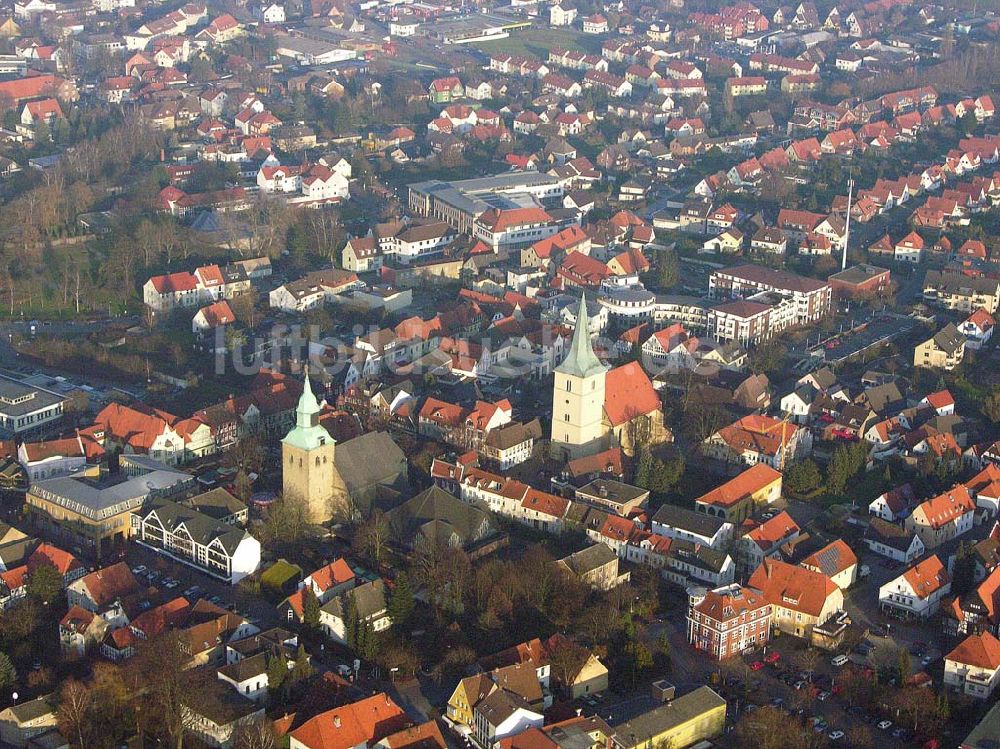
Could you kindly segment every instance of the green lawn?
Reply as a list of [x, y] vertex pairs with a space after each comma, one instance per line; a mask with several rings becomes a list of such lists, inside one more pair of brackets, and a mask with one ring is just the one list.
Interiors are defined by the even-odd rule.
[[506, 39], [492, 40], [470, 45], [488, 54], [500, 52], [514, 55], [529, 56], [546, 60], [550, 49], [556, 48], [593, 53], [600, 53], [601, 37], [583, 34], [579, 30], [560, 28], [533, 28], [523, 31], [515, 31]]

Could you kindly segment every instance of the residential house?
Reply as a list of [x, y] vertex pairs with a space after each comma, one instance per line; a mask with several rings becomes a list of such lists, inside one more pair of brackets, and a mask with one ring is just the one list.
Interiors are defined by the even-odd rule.
[[845, 590], [855, 583], [858, 571], [858, 557], [842, 539], [838, 539], [802, 560], [800, 565], [806, 569], [821, 573], [832, 580], [840, 589]]
[[945, 656], [943, 684], [961, 693], [979, 699], [988, 699], [1000, 683], [1000, 641], [992, 633], [984, 632], [970, 635]]
[[903, 574], [881, 586], [879, 590], [879, 602], [881, 610], [889, 615], [904, 619], [927, 619], [939, 610], [942, 599], [951, 591], [951, 577], [941, 560], [935, 555], [931, 555], [906, 570]]
[[949, 323], [929, 339], [917, 345], [914, 350], [914, 366], [921, 367], [942, 369], [950, 371], [959, 366], [965, 357], [966, 339], [953, 323]]
[[879, 517], [873, 517], [869, 522], [868, 526], [865, 530], [864, 540], [870, 551], [892, 560], [908, 565], [925, 554], [925, 548], [919, 536], [915, 532], [906, 530], [899, 525], [886, 521]]
[[949, 490], [918, 505], [904, 523], [904, 528], [917, 534], [927, 549], [933, 549], [964, 534], [972, 529], [976, 510], [976, 503], [965, 485], [956, 485]]
[[747, 586], [760, 592], [765, 600], [772, 605], [774, 629], [811, 641], [814, 628], [823, 624], [843, 610], [844, 598], [841, 589], [828, 577], [821, 573], [774, 559], [765, 559], [751, 576]]

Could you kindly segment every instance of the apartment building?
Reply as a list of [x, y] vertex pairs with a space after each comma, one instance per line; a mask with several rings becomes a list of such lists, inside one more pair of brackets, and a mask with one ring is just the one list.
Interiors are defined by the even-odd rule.
[[737, 584], [732, 584], [708, 592], [703, 599], [690, 607], [687, 617], [689, 643], [695, 650], [707, 653], [714, 659], [720, 661], [740, 654], [746, 650], [764, 645], [770, 640], [772, 617], [772, 607], [761, 594]]
[[966, 337], [961, 334], [953, 323], [949, 323], [929, 339], [917, 345], [914, 349], [914, 367], [920, 367], [942, 369], [950, 371], [959, 366], [963, 362], [966, 346]]
[[775, 292], [790, 296], [794, 303], [794, 324], [813, 324], [830, 312], [833, 292], [829, 283], [804, 277], [785, 271], [748, 264], [735, 267], [715, 270], [709, 278], [709, 294], [712, 298], [721, 300], [746, 298], [764, 292]]
[[986, 277], [973, 277], [957, 272], [930, 270], [926, 273], [923, 288], [923, 298], [929, 304], [951, 310], [970, 313], [981, 308], [992, 314], [996, 312], [1000, 301], [1000, 280]]
[[224, 522], [183, 504], [167, 500], [159, 500], [131, 517], [134, 533], [138, 542], [160, 553], [189, 565], [212, 576], [234, 584], [256, 571], [260, 564], [261, 556], [260, 543], [242, 528]]

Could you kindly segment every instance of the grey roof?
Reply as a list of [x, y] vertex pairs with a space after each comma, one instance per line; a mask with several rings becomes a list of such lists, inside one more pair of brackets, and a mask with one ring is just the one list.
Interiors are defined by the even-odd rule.
[[636, 717], [616, 727], [615, 732], [615, 742], [626, 747], [643, 745], [660, 735], [676, 727], [693, 720], [713, 709], [721, 707], [725, 709], [726, 701], [709, 687], [702, 686], [686, 694]]
[[247, 509], [245, 504], [224, 488], [216, 488], [203, 493], [183, 500], [182, 504], [218, 520], [240, 513]]
[[964, 344], [967, 338], [961, 334], [953, 323], [949, 323], [933, 336], [934, 343], [938, 349], [951, 354], [956, 353]]
[[418, 535], [445, 542], [455, 533], [464, 545], [479, 539], [484, 523], [488, 524], [488, 513], [480, 508], [462, 501], [437, 486], [432, 486], [390, 511], [388, 517], [395, 533], [407, 543], [412, 543]]
[[656, 512], [653, 517], [654, 522], [667, 526], [691, 532], [706, 537], [714, 536], [727, 522], [723, 519], [670, 504], [664, 504]]
[[682, 539], [675, 539], [671, 542], [668, 557], [716, 574], [722, 571], [729, 556], [726, 552], [714, 549], [706, 545], [698, 544]]
[[870, 388], [864, 391], [862, 398], [867, 401], [870, 406], [875, 412], [883, 415], [888, 408], [899, 406], [905, 403], [901, 392], [898, 386], [895, 382], [889, 382]]
[[387, 432], [369, 432], [337, 445], [335, 450], [334, 461], [338, 472], [343, 480], [348, 492], [355, 501], [369, 499], [377, 485], [389, 486], [406, 483], [406, 457]]
[[576, 490], [577, 497], [585, 499], [590, 497], [622, 504], [627, 503], [649, 495], [648, 490], [623, 482], [610, 479], [598, 478]]
[[872, 518], [865, 532], [865, 539], [874, 541], [903, 552], [909, 550], [915, 534], [906, 530], [902, 527], [879, 518]]
[[53, 695], [49, 694], [11, 706], [7, 709], [19, 723], [26, 723], [54, 713], [56, 709]]
[[1000, 281], [985, 277], [976, 277], [968, 276], [962, 273], [944, 271], [930, 270], [925, 274], [924, 289], [931, 288], [958, 295], [971, 296], [976, 293], [994, 295], [1000, 294]]
[[206, 684], [207, 694], [202, 690], [190, 699], [183, 698], [186, 705], [192, 712], [209, 720], [217, 726], [225, 726], [263, 711], [263, 707], [244, 697], [237, 692], [233, 690], [231, 686], [218, 679], [213, 679]]
[[888, 270], [877, 266], [866, 264], [858, 264], [838, 272], [831, 275], [828, 280], [836, 280], [847, 283], [854, 284], [858, 284], [888, 272]]
[[997, 749], [1000, 745], [1000, 703], [996, 703], [969, 734], [961, 745], [964, 749]]
[[491, 430], [486, 437], [486, 443], [488, 447], [504, 450], [523, 443], [530, 439], [540, 439], [543, 435], [540, 420], [536, 418], [529, 422], [523, 423], [516, 422]]
[[10, 417], [16, 417], [31, 413], [53, 406], [66, 400], [66, 398], [51, 391], [32, 385], [28, 385], [0, 374], [0, 413]]
[[120, 473], [98, 478], [82, 476], [65, 476], [38, 481], [32, 484], [30, 493], [95, 520], [114, 515], [129, 509], [136, 509], [149, 497], [165, 495], [191, 482], [192, 476], [158, 463], [160, 467], [136, 476], [130, 476]]
[[345, 619], [349, 604], [352, 600], [361, 619], [371, 619], [377, 617], [387, 609], [387, 603], [385, 583], [382, 579], [377, 579], [360, 585], [348, 591], [343, 595], [332, 599], [322, 606], [323, 611], [343, 620]]
[[38, 542], [36, 538], [26, 537], [0, 546], [0, 562], [8, 569], [18, 566], [32, 551]]
[[503, 689], [496, 689], [479, 703], [475, 708], [476, 712], [482, 715], [490, 725], [499, 726], [519, 709], [532, 710], [530, 704], [518, 695]]
[[273, 656], [271, 652], [261, 652], [251, 656], [243, 658], [233, 663], [219, 668], [218, 673], [238, 683], [266, 673], [269, 662]]
[[595, 543], [560, 560], [569, 570], [578, 576], [583, 576], [610, 563], [618, 558], [616, 554], [610, 547], [603, 543]]
[[243, 529], [223, 522], [209, 515], [182, 504], [167, 500], [157, 500], [149, 510], [143, 513], [144, 520], [154, 514], [164, 529], [175, 534], [179, 528], [183, 527], [195, 542], [206, 546], [216, 540], [221, 544], [228, 554], [233, 554], [239, 545], [249, 534]]

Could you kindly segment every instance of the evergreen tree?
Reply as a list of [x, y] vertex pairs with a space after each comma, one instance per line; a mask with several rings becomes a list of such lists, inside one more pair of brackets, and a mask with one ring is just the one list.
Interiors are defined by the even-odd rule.
[[286, 662], [282, 656], [275, 656], [270, 658], [267, 664], [266, 673], [268, 681], [268, 692], [274, 699], [281, 693], [288, 679], [289, 673]]
[[0, 651], [0, 693], [9, 695], [11, 691], [17, 684], [17, 675], [15, 667], [9, 657], [4, 653]]
[[897, 655], [898, 685], [901, 687], [912, 674], [912, 669], [910, 655], [906, 648], [901, 647], [897, 649]]
[[653, 466], [653, 458], [651, 453], [646, 446], [641, 450], [635, 470], [634, 477], [634, 483], [641, 488], [649, 488], [650, 481], [652, 476]]
[[670, 491], [679, 483], [685, 468], [684, 458], [679, 455], [666, 461], [656, 460], [653, 465], [647, 488], [654, 493], [665, 493]]
[[662, 289], [668, 289], [676, 285], [679, 280], [679, 263], [676, 252], [672, 249], [668, 248], [659, 252], [657, 259], [657, 284]]
[[412, 613], [415, 604], [413, 591], [406, 573], [400, 573], [396, 578], [388, 606], [388, 612], [393, 627], [402, 629], [406, 624]]
[[296, 653], [295, 662], [289, 676], [289, 683], [294, 684], [299, 682], [312, 676], [313, 670], [309, 656], [302, 644], [299, 644]]
[[790, 491], [798, 493], [809, 493], [818, 487], [822, 481], [822, 476], [815, 462], [808, 458], [790, 465], [785, 474], [785, 485]]
[[345, 625], [345, 639], [346, 643], [353, 651], [358, 652], [358, 644], [361, 627], [360, 617], [353, 596], [347, 595], [348, 602]]
[[319, 601], [314, 591], [311, 586], [306, 586], [303, 590], [303, 626], [310, 630], [318, 630], [320, 626], [320, 606]]

